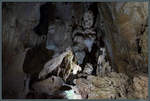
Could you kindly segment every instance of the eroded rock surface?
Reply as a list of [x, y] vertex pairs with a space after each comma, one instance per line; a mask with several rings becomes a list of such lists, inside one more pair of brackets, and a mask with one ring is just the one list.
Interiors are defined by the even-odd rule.
[[141, 73], [136, 73], [133, 79], [133, 82], [131, 86], [130, 85], [131, 90], [130, 88], [128, 96], [129, 99], [134, 99], [132, 98], [137, 99], [147, 99], [148, 97], [148, 75], [144, 73], [145, 74]]
[[[147, 63], [148, 61], [146, 60], [148, 56], [149, 55], [144, 55], [142, 54], [147, 54], [146, 47], [144, 47], [147, 46], [146, 38], [145, 41], [142, 41], [144, 36], [147, 36], [148, 38], [148, 34], [146, 31], [147, 27], [148, 11], [148, 3], [146, 2], [139, 3], [141, 2], [131, 3], [127, 2], [121, 3], [116, 3], [99, 3], [99, 6], [98, 6], [101, 18], [103, 22], [103, 25], [99, 24], [103, 30], [103, 33], [105, 33], [105, 42], [109, 52], [109, 54], [111, 58], [112, 63], [113, 63], [118, 71], [121, 72], [125, 73], [125, 72], [129, 73], [134, 71], [130, 71], [130, 68], [126, 68], [128, 64], [137, 65], [139, 66], [133, 66], [132, 68], [144, 70], [147, 71], [147, 67], [149, 66], [145, 66], [144, 63], [148, 64]], [[138, 58], [135, 58], [136, 56], [144, 58], [143, 59], [141, 65], [137, 64], [139, 60]], [[132, 62], [135, 61], [136, 61], [136, 63]], [[108, 12], [107, 14], [104, 12]]]
[[32, 89], [36, 92], [41, 93], [52, 94], [60, 88], [64, 83], [62, 79], [60, 77], [52, 76], [53, 77], [49, 77], [49, 78], [38, 82], [33, 84], [32, 87]]
[[18, 98], [20, 92], [22, 91], [23, 87], [24, 74], [23, 71], [23, 63], [25, 56], [26, 52], [25, 49], [33, 46], [41, 42], [41, 39], [34, 33], [32, 29], [35, 27], [38, 22], [39, 18], [39, 8], [41, 4], [39, 3], [19, 3], [21, 4], [13, 3], [5, 3], [3, 7], [3, 24], [2, 29], [3, 27], [2, 37], [3, 35], [2, 42], [3, 44], [2, 49], [3, 53], [2, 57], [3, 61], [3, 91], [4, 97], [9, 98]]
[[[21, 98], [20, 94], [24, 94], [26, 98], [42, 98], [49, 99], [47, 98], [76, 99], [81, 98], [88, 99], [148, 99], [148, 22], [148, 3], [144, 2], [122, 2], [124, 3], [114, 2], [112, 3], [19, 3], [21, 4], [13, 3], [4, 3], [3, 8], [3, 75], [3, 98]], [[25, 94], [23, 90], [25, 82], [27, 88]], [[25, 73], [28, 77], [24, 83]]]
[[129, 77], [125, 75], [120, 73], [121, 74], [113, 72], [109, 74], [108, 75], [103, 77], [93, 76], [88, 76], [87, 79], [81, 78], [80, 78], [76, 80], [76, 84], [79, 89], [79, 92], [80, 90], [82, 96], [84, 97], [82, 98], [95, 99], [114, 99], [123, 98], [127, 98], [127, 92], [126, 92], [129, 86], [128, 81]]

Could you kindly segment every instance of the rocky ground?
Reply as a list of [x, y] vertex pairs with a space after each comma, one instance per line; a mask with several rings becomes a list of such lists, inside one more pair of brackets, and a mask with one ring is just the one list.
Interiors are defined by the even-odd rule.
[[144, 2], [126, 2], [122, 3], [116, 2], [111, 3], [3, 3], [3, 23], [2, 27], [3, 45], [3, 94], [3, 98], [13, 98], [17, 99], [20, 98], [33, 99], [37, 98], [54, 99], [128, 99], [148, 99], [148, 3]]

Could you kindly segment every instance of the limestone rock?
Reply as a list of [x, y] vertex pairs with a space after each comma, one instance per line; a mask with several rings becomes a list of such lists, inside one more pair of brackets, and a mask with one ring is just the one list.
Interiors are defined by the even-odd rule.
[[146, 26], [145, 29], [143, 30], [145, 30], [142, 36], [141, 37], [139, 44], [141, 46], [142, 56], [143, 54], [143, 58], [145, 61], [147, 65], [148, 63], [148, 28]]
[[110, 73], [111, 74], [102, 78], [93, 78], [93, 77], [91, 78], [92, 82], [95, 87], [95, 89], [93, 89], [89, 95], [89, 99], [100, 99], [98, 98], [105, 99], [111, 99], [122, 98], [126, 98], [127, 94], [126, 96], [126, 90], [128, 87], [128, 77], [125, 75], [124, 74]]
[[82, 64], [86, 54], [85, 53], [84, 51], [78, 51], [80, 52], [76, 52], [75, 55], [77, 59], [78, 63], [78, 64]]
[[52, 94], [60, 88], [64, 83], [62, 79], [59, 77], [54, 76], [50, 77], [47, 79], [37, 82], [32, 85], [32, 88], [34, 91], [35, 92], [41, 93]]
[[[60, 98], [75, 99], [79, 98], [94, 99], [147, 99], [148, 97], [148, 74], [144, 75], [141, 73], [148, 73], [148, 2], [111, 2], [105, 3], [101, 2], [97, 3], [68, 3], [46, 3], [45, 9], [43, 11], [39, 9], [43, 3], [3, 3], [2, 9], [3, 25], [2, 24], [3, 32], [2, 34], [3, 38], [2, 42], [3, 44], [3, 58], [3, 77], [3, 98], [19, 98], [27, 94], [26, 92], [22, 94], [22, 90], [24, 85], [27, 87], [26, 91], [29, 92], [26, 98]], [[23, 71], [28, 75], [26, 82], [23, 82], [24, 78], [24, 74]], [[98, 49], [105, 46], [106, 54]], [[46, 35], [41, 37], [37, 35], [39, 32]], [[43, 42], [47, 39], [46, 46], [40, 44]], [[68, 47], [74, 48], [69, 50], [64, 50]], [[85, 67], [83, 71], [79, 65]], [[42, 13], [46, 16], [43, 18], [41, 17]], [[40, 24], [42, 19], [45, 23]], [[68, 84], [75, 84], [75, 86], [67, 85]], [[39, 31], [35, 29], [39, 27]], [[66, 84], [68, 88], [64, 88]], [[32, 76], [36, 74], [36, 77]], [[26, 51], [29, 47], [30, 49]]]
[[83, 18], [83, 25], [82, 26], [86, 29], [87, 29], [91, 28], [94, 22], [94, 16], [92, 11], [87, 11], [89, 12], [85, 12]]
[[60, 66], [63, 60], [66, 55], [71, 53], [71, 50], [68, 50], [64, 52], [58, 56], [54, 58], [53, 59], [48, 61], [44, 66], [44, 67], [39, 74], [39, 78], [45, 77], [47, 74], [52, 72], [52, 71], [57, 69], [58, 67], [59, 66]]
[[44, 67], [39, 74], [39, 78], [43, 78], [44, 77], [50, 73], [54, 72], [52, 71], [57, 71], [57, 76], [61, 76], [65, 82], [71, 73], [74, 75], [78, 73], [77, 72], [82, 70], [81, 67], [76, 64], [75, 64], [73, 60], [74, 56], [70, 48], [67, 48], [65, 52], [64, 52], [58, 56], [55, 57], [49, 61], [44, 65]]
[[7, 5], [4, 6], [2, 10], [3, 10], [2, 15], [3, 15], [2, 20], [3, 18], [3, 24], [2, 26], [3, 30], [2, 34], [3, 38], [2, 37], [3, 49], [2, 47], [3, 55], [3, 79], [3, 90], [4, 98], [18, 98], [20, 91], [21, 93], [23, 88], [23, 84], [24, 74], [22, 69], [23, 67], [23, 63], [25, 56], [26, 53], [25, 48], [27, 48], [35, 45], [39, 43], [40, 43], [40, 37], [37, 36], [32, 30], [32, 28], [34, 28], [38, 22], [39, 18], [39, 10], [41, 3], [3, 3]]
[[[130, 61], [130, 56], [131, 56], [133, 52], [135, 52], [139, 55], [141, 55], [140, 51], [139, 50], [140, 47], [139, 46], [138, 40], [140, 40], [142, 39], [142, 35], [139, 34], [142, 34], [144, 32], [142, 27], [147, 25], [148, 13], [148, 3], [146, 2], [131, 2], [133, 3], [126, 2], [122, 3], [116, 2], [113, 3], [99, 3], [98, 6], [100, 17], [99, 28], [100, 26], [102, 30], [105, 35], [104, 41], [105, 41], [107, 49], [109, 49], [109, 53], [111, 58], [112, 64], [115, 65], [116, 69], [118, 72], [129, 73], [128, 69], [126, 68]], [[145, 63], [146, 63], [146, 60], [143, 59], [143, 62], [140, 64]], [[101, 27], [101, 23], [103, 22], [103, 27]], [[107, 14], [104, 12], [108, 12]], [[142, 46], [143, 48], [145, 47], [143, 46]], [[142, 51], [144, 50], [142, 49], [141, 49]], [[143, 68], [141, 67], [140, 67], [141, 69]]]
[[101, 53], [101, 55], [99, 55], [97, 63], [97, 71], [96, 69], [97, 75], [102, 76], [111, 72], [112, 72], [112, 69], [109, 63], [109, 61], [106, 61], [106, 49], [104, 48], [100, 48], [99, 50]]
[[123, 98], [127, 98], [126, 91], [127, 90], [129, 85], [128, 82], [128, 77], [126, 75], [119, 73], [112, 72], [112, 73], [109, 74], [109, 75], [102, 77], [88, 76], [87, 80], [85, 79], [81, 79], [81, 78], [76, 80], [76, 84], [79, 89], [79, 91], [80, 91], [83, 98], [89, 97], [87, 98], [90, 99], [114, 99]]
[[71, 32], [72, 28], [70, 27], [71, 25], [71, 23], [67, 22], [63, 22], [62, 20], [58, 19], [56, 20], [54, 20], [53, 23], [52, 22], [49, 26], [49, 27], [48, 31], [49, 29], [47, 36], [47, 48], [53, 50], [54, 50], [55, 53], [61, 53], [61, 51], [64, 51], [69, 45], [70, 47], [72, 43], [71, 36]]
[[90, 88], [89, 86], [91, 85], [91, 82], [86, 80], [87, 79], [81, 78], [80, 78], [76, 80], [75, 79], [75, 83], [77, 87], [78, 88], [81, 95], [85, 100], [88, 96], [88, 94], [90, 91], [89, 87]]
[[36, 46], [32, 48], [27, 51], [23, 65], [23, 71], [28, 74], [35, 75], [36, 73], [36, 75], [42, 70], [45, 63], [50, 59], [51, 59], [54, 53], [52, 50], [48, 50], [44, 47], [45, 45], [43, 44], [38, 45], [40, 46]]
[[92, 64], [88, 63], [87, 63], [84, 68], [83, 73], [90, 74], [92, 73], [93, 69]]
[[143, 75], [142, 74], [135, 76], [133, 79], [133, 87], [135, 96], [134, 94], [134, 96], [137, 98], [143, 99], [147, 99], [148, 97], [148, 75]]

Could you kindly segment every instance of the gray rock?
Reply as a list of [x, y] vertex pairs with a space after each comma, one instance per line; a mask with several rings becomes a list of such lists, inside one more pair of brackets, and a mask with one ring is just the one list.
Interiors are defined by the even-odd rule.
[[92, 73], [93, 69], [92, 65], [89, 63], [87, 63], [84, 68], [83, 73], [90, 74]]
[[82, 64], [86, 54], [85, 53], [84, 51], [78, 51], [80, 52], [76, 52], [75, 55], [77, 59], [78, 63], [78, 64]]

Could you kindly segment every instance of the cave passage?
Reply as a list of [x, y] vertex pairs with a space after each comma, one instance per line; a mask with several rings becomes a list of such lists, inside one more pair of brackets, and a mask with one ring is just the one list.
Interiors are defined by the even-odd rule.
[[138, 4], [115, 2], [117, 3], [93, 2], [48, 2], [42, 3], [3, 3], [2, 9], [3, 19], [3, 72], [3, 82], [2, 97], [5, 99], [11, 98], [18, 99], [91, 99], [119, 99], [142, 98], [146, 99], [148, 95], [146, 91], [148, 88], [147, 81], [148, 83], [148, 73], [147, 30], [148, 26], [147, 22], [146, 5], [145, 3]]

